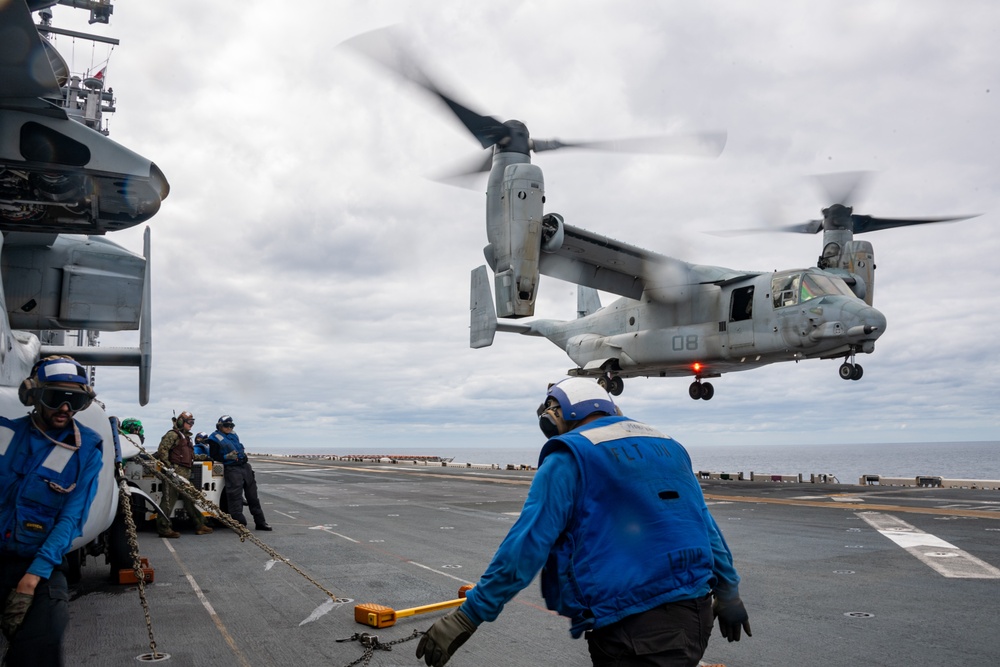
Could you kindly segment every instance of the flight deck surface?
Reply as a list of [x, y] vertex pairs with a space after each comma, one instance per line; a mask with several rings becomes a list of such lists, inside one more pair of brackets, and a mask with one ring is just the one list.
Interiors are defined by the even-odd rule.
[[[167, 665], [350, 665], [365, 655], [358, 641], [336, 642], [362, 632], [374, 633], [382, 643], [407, 638], [445, 612], [400, 618], [391, 628], [374, 629], [354, 622], [354, 605], [368, 602], [403, 610], [455, 598], [461, 584], [475, 583], [520, 510], [531, 480], [530, 472], [263, 458], [254, 462], [265, 513], [275, 532], [255, 534], [315, 580], [316, 584], [223, 527], [203, 537], [181, 526], [182, 538], [167, 541], [148, 531], [139, 533], [140, 552], [156, 571], [147, 593], [157, 649], [170, 655]], [[994, 665], [1000, 646], [994, 613], [1000, 580], [1000, 491], [717, 481], [701, 481], [708, 503], [734, 554], [754, 636], [729, 645], [714, 632], [703, 662], [731, 667], [775, 665]], [[67, 636], [67, 665], [129, 664], [151, 651], [136, 587], [107, 584], [107, 566], [89, 561], [70, 604], [71, 621]], [[513, 600], [496, 622], [485, 624], [448, 664], [509, 666], [590, 664], [585, 641], [570, 639], [567, 621], [545, 609], [535, 582]], [[417, 665], [414, 639], [374, 653], [371, 666]], [[320, 585], [338, 598], [333, 604]]]

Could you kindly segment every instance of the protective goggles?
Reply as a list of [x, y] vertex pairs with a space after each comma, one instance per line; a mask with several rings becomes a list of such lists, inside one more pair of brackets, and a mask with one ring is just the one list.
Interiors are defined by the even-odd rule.
[[39, 390], [37, 397], [38, 402], [45, 407], [54, 410], [60, 409], [64, 404], [69, 406], [69, 409], [74, 412], [86, 409], [93, 402], [93, 397], [88, 393], [84, 391], [60, 387], [44, 387]]
[[219, 429], [226, 428], [235, 428], [235, 423], [231, 422], [226, 422], [228, 423], [223, 423], [219, 425]]

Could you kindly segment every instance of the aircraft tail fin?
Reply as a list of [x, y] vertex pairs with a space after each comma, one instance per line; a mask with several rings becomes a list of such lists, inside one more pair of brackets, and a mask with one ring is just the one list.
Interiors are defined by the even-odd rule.
[[476, 349], [492, 345], [497, 329], [497, 319], [489, 284], [489, 274], [486, 266], [482, 265], [471, 271], [471, 284], [470, 307], [471, 314], [470, 331], [470, 347]]
[[581, 285], [579, 284], [577, 298], [577, 318], [582, 318], [595, 312], [602, 308], [598, 291], [592, 288]]

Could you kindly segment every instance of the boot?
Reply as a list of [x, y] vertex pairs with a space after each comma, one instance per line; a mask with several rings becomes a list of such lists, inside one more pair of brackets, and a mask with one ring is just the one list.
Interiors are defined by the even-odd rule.
[[255, 524], [255, 530], [262, 531], [271, 531], [274, 529], [265, 522], [259, 522]]
[[167, 529], [166, 531], [159, 531], [158, 533], [160, 537], [167, 538], [180, 538], [180, 533], [176, 531], [171, 529]]
[[196, 535], [202, 535], [209, 534], [213, 532], [212, 528], [206, 525], [202, 525], [197, 528], [195, 532]]

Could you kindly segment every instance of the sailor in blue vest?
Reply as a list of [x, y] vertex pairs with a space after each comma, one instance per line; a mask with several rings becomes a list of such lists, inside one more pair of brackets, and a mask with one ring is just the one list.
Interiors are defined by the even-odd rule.
[[697, 666], [704, 653], [716, 616], [722, 636], [738, 642], [743, 629], [750, 636], [749, 618], [739, 595], [739, 580], [730, 551], [706, 505], [688, 455], [680, 444], [650, 427], [622, 416], [607, 393], [593, 379], [571, 378], [551, 386], [538, 412], [540, 428], [549, 439], [540, 453], [539, 466], [519, 518], [498, 549], [485, 573], [459, 608], [432, 624], [417, 646], [417, 657], [436, 667], [443, 665], [483, 622], [495, 620], [506, 604], [542, 570], [542, 593], [548, 607], [569, 618], [571, 635], [576, 639], [585, 633], [594, 666]]
[[68, 621], [68, 590], [63, 561], [75, 538], [81, 534], [98, 487], [98, 477], [102, 464], [102, 437], [73, 418], [74, 414], [89, 407], [95, 396], [82, 366], [68, 357], [49, 357], [38, 362], [18, 390], [21, 402], [35, 409], [28, 415], [14, 420], [0, 416], [0, 600], [5, 601], [0, 627], [9, 644], [4, 664], [13, 667], [21, 665], [63, 665], [62, 640]]
[[194, 448], [195, 460], [210, 460], [210, 454], [209, 437], [207, 433], [203, 432], [200, 432], [196, 434], [194, 441]]
[[271, 531], [272, 527], [267, 523], [262, 510], [258, 495], [254, 472], [245, 452], [244, 446], [234, 431], [235, 425], [233, 418], [228, 415], [222, 415], [217, 422], [216, 429], [209, 437], [209, 443], [215, 460], [224, 464], [225, 491], [228, 513], [245, 527], [248, 522], [242, 510], [244, 493], [251, 513], [255, 521], [255, 529], [261, 531]]

